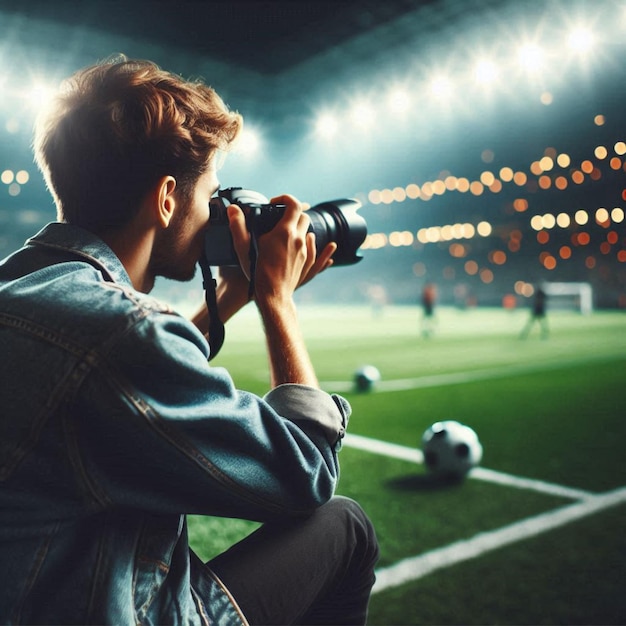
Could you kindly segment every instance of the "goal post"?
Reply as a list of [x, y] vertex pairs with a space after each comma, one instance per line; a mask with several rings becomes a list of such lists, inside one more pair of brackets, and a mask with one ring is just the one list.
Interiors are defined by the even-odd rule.
[[553, 306], [565, 308], [575, 308], [585, 315], [590, 314], [593, 310], [593, 290], [590, 283], [582, 282], [547, 282], [543, 284], [544, 291], [550, 298], [550, 306], [555, 305]]

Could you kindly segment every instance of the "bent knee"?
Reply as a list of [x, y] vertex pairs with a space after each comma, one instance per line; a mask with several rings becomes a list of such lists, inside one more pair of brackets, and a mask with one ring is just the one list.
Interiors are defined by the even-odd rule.
[[370, 519], [359, 503], [352, 499], [344, 496], [335, 496], [319, 509], [318, 512], [326, 521], [329, 530], [337, 532], [341, 529], [349, 536], [353, 537], [358, 543], [366, 543], [374, 552], [378, 553], [378, 544], [374, 526]]

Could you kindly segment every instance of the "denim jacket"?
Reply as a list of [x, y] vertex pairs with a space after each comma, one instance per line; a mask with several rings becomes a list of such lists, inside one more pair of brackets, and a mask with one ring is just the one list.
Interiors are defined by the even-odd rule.
[[53, 222], [0, 264], [0, 623], [245, 624], [245, 617], [217, 577], [189, 550], [185, 514], [201, 514], [263, 521], [306, 514], [332, 497], [338, 476], [337, 453], [351, 408], [342, 398], [302, 385], [280, 385], [263, 398], [236, 389], [226, 370], [208, 365], [208, 344], [193, 324], [156, 299], [135, 291], [121, 262], [101, 240], [81, 228]]

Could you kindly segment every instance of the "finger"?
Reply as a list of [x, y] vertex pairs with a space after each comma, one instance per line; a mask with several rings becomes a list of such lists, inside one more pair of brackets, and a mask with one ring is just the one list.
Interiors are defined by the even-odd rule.
[[[303, 233], [307, 233], [311, 222], [310, 217], [305, 213], [307, 212], [302, 212], [299, 216], [297, 225], [300, 232]], [[309, 233], [312, 234], [314, 233]]]
[[241, 267], [249, 279], [249, 256], [250, 234], [247, 228], [244, 212], [236, 205], [232, 204], [227, 207], [227, 214], [234, 247], [236, 253]]
[[289, 194], [283, 194], [278, 196], [271, 198], [270, 202], [273, 204], [283, 204], [286, 206], [294, 207], [293, 206], [299, 207], [300, 205], [299, 201], [293, 196]]
[[312, 277], [318, 273], [331, 266], [333, 263], [332, 255], [333, 255], [337, 248], [337, 244], [335, 242], [331, 242], [326, 245], [324, 249], [317, 255], [315, 263], [311, 269]]
[[317, 262], [322, 269], [325, 269], [334, 263], [332, 258], [338, 247], [337, 242], [329, 242], [324, 248], [317, 256]]
[[303, 211], [303, 207], [295, 197], [288, 194], [285, 194], [271, 198], [270, 202], [273, 204], [281, 204], [285, 206], [285, 210], [282, 219], [283, 221], [297, 220]]
[[299, 287], [307, 283], [311, 280], [318, 274], [334, 264], [332, 257], [337, 248], [337, 244], [334, 242], [329, 242], [316, 258], [315, 262], [300, 282]]
[[317, 256], [316, 245], [316, 238], [315, 234], [311, 232], [307, 232], [306, 236], [307, 258], [305, 264], [307, 271], [315, 264]]
[[300, 272], [300, 276], [297, 285], [299, 286], [307, 282], [314, 266], [316, 261], [315, 235], [312, 233], [307, 233], [305, 238], [306, 250], [306, 258], [305, 258]]

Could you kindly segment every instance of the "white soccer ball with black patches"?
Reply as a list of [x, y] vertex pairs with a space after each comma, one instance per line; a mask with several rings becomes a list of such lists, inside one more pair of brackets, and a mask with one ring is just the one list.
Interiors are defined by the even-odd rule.
[[476, 433], [472, 428], [457, 421], [449, 420], [434, 423], [424, 433], [422, 439], [422, 450], [426, 467], [432, 474], [442, 478], [461, 479], [465, 477], [470, 470], [478, 465], [482, 459], [483, 449]]
[[381, 375], [378, 369], [372, 365], [364, 365], [356, 370], [354, 374], [354, 383], [357, 391], [363, 392], [372, 390], [375, 385], [381, 379]]

